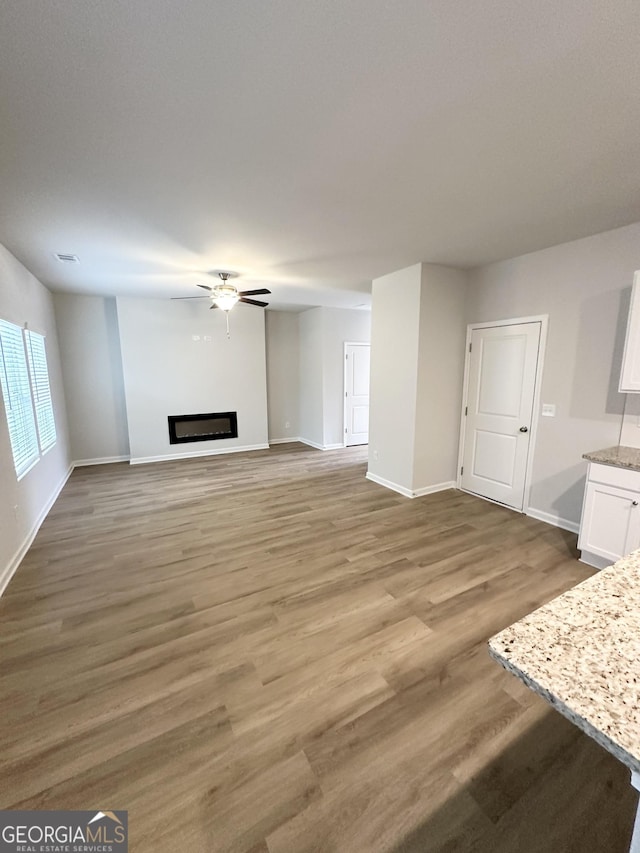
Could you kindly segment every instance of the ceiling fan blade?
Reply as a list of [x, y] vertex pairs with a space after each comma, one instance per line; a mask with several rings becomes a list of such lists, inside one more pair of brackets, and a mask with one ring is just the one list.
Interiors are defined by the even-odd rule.
[[239, 300], [241, 302], [254, 305], [261, 307], [267, 307], [268, 303], [252, 299], [249, 299], [241, 297]]
[[219, 308], [218, 307], [218, 305], [214, 303], [212, 303], [210, 307], [210, 310]]
[[271, 294], [271, 291], [265, 288], [249, 290], [239, 292], [240, 297], [245, 296], [259, 295], [264, 294], [264, 295]]
[[173, 301], [191, 299], [203, 299], [207, 298], [204, 294], [203, 296], [187, 297], [171, 297], [172, 302]]
[[212, 288], [206, 285], [198, 284], [197, 285], [197, 286], [207, 290], [212, 292]]

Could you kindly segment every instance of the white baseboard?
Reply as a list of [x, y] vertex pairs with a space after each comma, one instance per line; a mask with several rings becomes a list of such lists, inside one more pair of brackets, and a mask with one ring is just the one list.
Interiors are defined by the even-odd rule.
[[417, 489], [413, 492], [413, 497], [418, 497], [451, 489], [455, 489], [456, 485], [455, 481], [449, 481], [440, 483]]
[[579, 524], [561, 517], [557, 514], [544, 512], [527, 506], [524, 511], [526, 515], [533, 518], [577, 534], [579, 531]]
[[217, 450], [217, 449], [201, 451], [190, 451], [181, 453], [144, 457], [131, 457], [129, 461], [131, 465], [152, 463], [166, 461], [172, 461], [187, 458], [203, 457], [215, 455], [223, 455], [231, 453], [235, 453], [269, 449], [269, 443], [246, 446], [239, 446]]
[[302, 440], [298, 437], [286, 437], [282, 438], [271, 439], [271, 437], [268, 441], [269, 445], [275, 445], [289, 443], [298, 443]]
[[412, 490], [374, 474], [367, 472], [366, 478], [374, 482], [409, 498], [414, 498], [454, 488], [457, 486], [454, 481], [450, 481], [420, 488], [416, 490]]
[[127, 455], [122, 456], [102, 457], [90, 459], [84, 459], [75, 461], [72, 463], [74, 468], [81, 467], [104, 464], [108, 464], [129, 461], [130, 457]]
[[300, 437], [299, 441], [304, 444], [318, 450], [323, 450], [324, 446], [311, 440]]
[[366, 475], [366, 479], [398, 493], [406, 497], [411, 498], [413, 497], [413, 492], [407, 488], [367, 471]]
[[74, 468], [72, 464], [60, 482], [56, 487], [44, 506], [31, 529], [18, 549], [5, 568], [0, 573], [0, 597], [3, 593], [15, 573], [28, 550], [31, 546], [41, 526], [65, 485]]
[[605, 569], [612, 565], [614, 561], [600, 556], [584, 550], [582, 550], [579, 560], [589, 566], [601, 570]]
[[311, 440], [300, 437], [297, 440], [297, 441], [318, 450], [326, 451], [328, 450], [343, 449], [345, 444], [340, 443], [324, 445], [318, 443]]

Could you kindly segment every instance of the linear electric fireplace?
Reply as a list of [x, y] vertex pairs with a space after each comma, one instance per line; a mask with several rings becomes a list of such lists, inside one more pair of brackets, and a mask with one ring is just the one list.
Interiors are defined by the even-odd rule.
[[238, 438], [237, 417], [237, 412], [220, 412], [218, 413], [194, 414], [175, 416], [168, 416], [168, 423], [170, 443], [174, 444], [232, 438]]

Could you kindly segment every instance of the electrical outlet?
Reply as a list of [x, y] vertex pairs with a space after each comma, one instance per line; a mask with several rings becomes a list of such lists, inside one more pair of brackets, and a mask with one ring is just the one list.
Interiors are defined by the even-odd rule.
[[555, 417], [556, 413], [556, 408], [555, 404], [543, 404], [541, 413], [543, 417]]
[[285, 423], [285, 428], [288, 429], [290, 428], [290, 423], [291, 422], [287, 421]]
[[378, 450], [374, 450], [373, 453], [373, 458], [374, 460], [378, 460]]

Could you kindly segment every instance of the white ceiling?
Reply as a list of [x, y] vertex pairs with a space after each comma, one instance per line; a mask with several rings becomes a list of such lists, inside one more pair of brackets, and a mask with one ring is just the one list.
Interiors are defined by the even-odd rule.
[[[516, 255], [640, 220], [640, 7], [635, 0], [224, 0], [6, 0], [0, 6], [0, 240], [51, 289], [110, 294], [192, 295], [203, 271], [223, 267], [244, 273], [240, 285], [271, 287], [275, 304], [355, 306], [367, 302], [370, 279], [421, 260], [466, 267]], [[54, 252], [76, 253], [82, 263], [68, 267], [53, 259]]]

